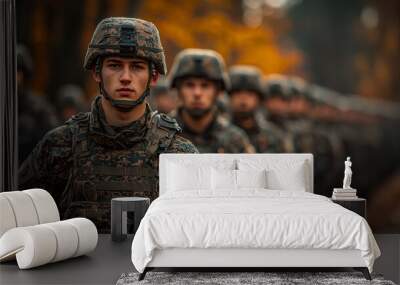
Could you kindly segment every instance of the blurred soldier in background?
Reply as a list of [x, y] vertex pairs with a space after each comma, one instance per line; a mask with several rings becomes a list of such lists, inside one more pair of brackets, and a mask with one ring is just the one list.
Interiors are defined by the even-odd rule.
[[18, 133], [19, 163], [21, 164], [33, 149], [46, 132], [58, 126], [59, 122], [55, 113], [53, 106], [48, 103], [43, 97], [33, 93], [30, 87], [30, 79], [32, 78], [34, 70], [32, 59], [28, 49], [24, 46], [18, 44], [17, 51], [17, 81], [18, 103]]
[[307, 86], [304, 82], [297, 79], [293, 80], [287, 77], [273, 75], [265, 80], [265, 97], [264, 106], [269, 107], [267, 115], [282, 128], [286, 132], [290, 134], [293, 138], [294, 152], [303, 153], [312, 153], [314, 156], [314, 165], [315, 193], [330, 196], [334, 185], [334, 180], [336, 173], [336, 166], [335, 166], [337, 154], [331, 140], [330, 136], [318, 128], [308, 115], [311, 111], [311, 106], [307, 100]]
[[[343, 156], [337, 155], [342, 161], [347, 156], [351, 156], [353, 164], [355, 170], [352, 182], [352, 186], [358, 189], [359, 196], [364, 197], [373, 197], [374, 193], [373, 190], [383, 184], [386, 178], [390, 176], [398, 167], [400, 149], [398, 146], [398, 133], [392, 131], [396, 129], [391, 120], [384, 120], [373, 112], [385, 110], [372, 108], [374, 103], [350, 96], [344, 96], [334, 91], [316, 85], [312, 85], [310, 94], [312, 95], [313, 106], [311, 114], [315, 122], [319, 123], [320, 128], [331, 134], [331, 139], [334, 135], [340, 140]], [[336, 181], [335, 185], [340, 185], [343, 175], [341, 170], [336, 176]], [[379, 199], [385, 199], [382, 191], [378, 191]], [[375, 202], [367, 203], [372, 208], [377, 207]], [[374, 228], [380, 228], [375, 223]], [[388, 183], [391, 186], [396, 184]], [[395, 176], [393, 181], [397, 181]], [[388, 113], [389, 117], [393, 115]]]
[[90, 71], [99, 88], [100, 95], [94, 99], [90, 112], [80, 113], [72, 118], [65, 124], [47, 133], [20, 168], [19, 179], [21, 189], [36, 187], [44, 188], [50, 192], [57, 202], [62, 218], [83, 217], [91, 219], [96, 225], [100, 233], [110, 232], [110, 202], [112, 198], [124, 196], [141, 196], [148, 197], [152, 200], [158, 197], [158, 158], [160, 153], [197, 153], [196, 148], [187, 140], [176, 134], [181, 130], [174, 119], [152, 112], [145, 99], [150, 93], [150, 86], [155, 84], [160, 74], [166, 74], [165, 58], [158, 31], [154, 24], [140, 19], [128, 18], [106, 18], [97, 25], [84, 60], [84, 68]]
[[288, 119], [289, 113], [289, 87], [287, 83], [287, 79], [282, 75], [276, 74], [272, 74], [265, 77], [262, 84], [263, 84], [264, 97], [263, 100], [263, 112], [268, 122], [269, 121], [278, 127], [283, 131], [286, 132], [286, 123]]
[[263, 94], [261, 80], [261, 74], [260, 70], [252, 66], [237, 65], [230, 68], [229, 73], [230, 82], [231, 84], [229, 90], [231, 101], [232, 120], [234, 124], [243, 129], [249, 137], [251, 142], [255, 147], [257, 152], [262, 153], [280, 153], [286, 151], [283, 137], [281, 136], [281, 132], [275, 128], [265, 120], [263, 116], [258, 115], [259, 111], [259, 107], [262, 100]]
[[227, 120], [231, 120], [230, 107], [230, 99], [228, 93], [225, 91], [221, 92], [220, 92], [217, 98], [216, 102], [216, 106], [218, 114], [223, 117], [227, 119]]
[[57, 101], [58, 113], [61, 122], [65, 122], [73, 116], [80, 112], [84, 112], [88, 111], [88, 109], [85, 101], [83, 89], [78, 86], [73, 84], [62, 85], [57, 94]]
[[289, 118], [293, 120], [309, 120], [309, 116], [311, 108], [310, 102], [309, 87], [307, 83], [302, 79], [298, 77], [287, 77], [287, 81], [289, 97]]
[[266, 76], [262, 81], [263, 99], [261, 103], [260, 113], [271, 126], [279, 132], [284, 139], [285, 148], [284, 149], [285, 152], [296, 152], [294, 144], [293, 135], [287, 128], [287, 122], [289, 118], [290, 103], [289, 96], [289, 87], [286, 79], [283, 75], [275, 74]]
[[322, 111], [322, 115], [319, 119], [313, 116], [314, 111], [321, 105], [313, 98], [312, 93], [316, 91], [307, 83], [302, 79], [297, 77], [288, 77], [291, 94], [289, 115], [292, 126], [298, 124], [297, 128], [303, 126], [312, 132], [316, 154], [322, 161], [316, 162], [316, 165], [328, 171], [324, 174], [322, 187], [329, 193], [337, 183], [343, 179], [343, 162], [347, 156], [344, 152], [343, 143], [340, 136], [330, 128], [330, 124], [336, 115], [335, 111], [325, 112], [326, 110]]
[[177, 96], [175, 92], [169, 90], [169, 84], [166, 78], [160, 78], [155, 86], [151, 87], [151, 92], [150, 103], [153, 108], [159, 112], [167, 114], [171, 112], [177, 108]]
[[[383, 150], [382, 140], [380, 126], [377, 122], [373, 123], [372, 117], [368, 119], [366, 115], [355, 111], [359, 106], [353, 106], [350, 98], [346, 98], [339, 95], [335, 96], [333, 92], [327, 89], [313, 86], [313, 94], [316, 98], [316, 102], [313, 113], [313, 117], [331, 134], [339, 137], [342, 145], [342, 156], [338, 156], [344, 160], [346, 156], [351, 156], [353, 165], [357, 167], [358, 171], [361, 175], [354, 174], [352, 182], [355, 189], [356, 187], [361, 197], [365, 197], [371, 187], [376, 186], [383, 177], [381, 171], [385, 169], [384, 164], [387, 164], [384, 158], [384, 152], [378, 150]], [[374, 161], [374, 167], [370, 167], [370, 161]], [[338, 179], [343, 175], [340, 172]]]
[[217, 112], [216, 101], [220, 92], [226, 90], [229, 86], [228, 79], [225, 72], [225, 65], [222, 58], [219, 54], [212, 50], [192, 49], [185, 49], [176, 56], [170, 75], [170, 79], [171, 87], [177, 89], [179, 99], [181, 100], [181, 107], [176, 110], [173, 115], [183, 129], [182, 135], [191, 140], [201, 153], [251, 153], [255, 151], [244, 131], [230, 123]]

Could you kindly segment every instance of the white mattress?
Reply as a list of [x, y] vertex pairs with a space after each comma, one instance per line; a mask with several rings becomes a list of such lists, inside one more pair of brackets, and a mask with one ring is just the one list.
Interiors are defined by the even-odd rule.
[[152, 259], [156, 249], [179, 248], [244, 248], [295, 249], [337, 249], [359, 250], [366, 265], [372, 273], [373, 261], [381, 254], [366, 220], [360, 216], [332, 202], [328, 198], [310, 193], [304, 192], [277, 191], [258, 189], [248, 189], [222, 197], [199, 196], [196, 191], [188, 191], [177, 193], [167, 193], [153, 202], [142, 221], [134, 238], [132, 246], [132, 261], [136, 269], [141, 273]]

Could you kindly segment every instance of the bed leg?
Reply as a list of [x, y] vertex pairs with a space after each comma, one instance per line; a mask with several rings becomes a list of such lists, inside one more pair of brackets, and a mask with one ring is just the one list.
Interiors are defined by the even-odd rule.
[[360, 271], [362, 272], [366, 280], [372, 280], [371, 276], [367, 267], [357, 267], [353, 269], [356, 269], [354, 270]]
[[148, 270], [146, 267], [143, 272], [139, 274], [138, 281], [140, 281], [144, 279], [146, 274]]

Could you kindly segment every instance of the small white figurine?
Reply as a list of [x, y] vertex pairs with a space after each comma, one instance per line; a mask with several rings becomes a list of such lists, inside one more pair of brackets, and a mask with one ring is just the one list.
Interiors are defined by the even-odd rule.
[[352, 174], [351, 165], [352, 167], [352, 162], [350, 161], [350, 157], [347, 157], [347, 160], [344, 162], [345, 166], [344, 176], [343, 185], [343, 189], [352, 189], [350, 185], [351, 185]]

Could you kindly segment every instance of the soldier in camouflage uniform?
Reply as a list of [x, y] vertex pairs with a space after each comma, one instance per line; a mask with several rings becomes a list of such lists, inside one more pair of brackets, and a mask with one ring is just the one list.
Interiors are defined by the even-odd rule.
[[144, 196], [154, 200], [158, 195], [158, 157], [160, 153], [197, 153], [196, 148], [187, 140], [178, 135], [180, 129], [175, 120], [151, 111], [145, 100], [150, 91], [150, 86], [155, 84], [160, 74], [166, 74], [164, 54], [157, 29], [152, 23], [143, 20], [131, 18], [106, 18], [99, 23], [94, 33], [85, 57], [84, 68], [92, 71], [93, 78], [99, 85], [100, 95], [93, 101], [90, 112], [77, 114], [60, 127], [48, 132], [21, 167], [19, 175], [21, 188], [42, 187], [49, 191], [56, 200], [63, 218], [69, 218], [78, 216], [90, 218], [96, 225], [101, 233], [110, 232], [110, 202], [112, 198], [123, 196]]
[[57, 93], [57, 107], [59, 116], [61, 122], [65, 122], [70, 118], [80, 112], [87, 112], [89, 108], [88, 107], [85, 101], [84, 92], [80, 86], [73, 84], [68, 84], [61, 86]]
[[334, 172], [336, 160], [335, 146], [341, 142], [333, 139], [333, 136], [319, 128], [319, 122], [311, 120], [308, 116], [312, 107], [308, 102], [304, 102], [308, 96], [308, 86], [299, 80], [282, 76], [274, 76], [266, 79], [265, 88], [266, 99], [265, 105], [270, 107], [270, 113], [273, 120], [278, 123], [281, 128], [292, 136], [293, 142], [294, 152], [303, 153], [312, 153], [314, 156], [314, 175], [315, 193], [328, 196], [332, 194], [332, 189], [335, 185], [334, 180], [336, 172]]
[[151, 88], [151, 94], [150, 103], [153, 108], [158, 111], [158, 112], [167, 114], [171, 112], [176, 109], [177, 105], [177, 99], [176, 92], [170, 91], [169, 89], [169, 85], [166, 79], [164, 78], [160, 78], [157, 83], [156, 85]]
[[238, 65], [230, 68], [229, 75], [231, 85], [230, 86], [229, 93], [231, 98], [232, 120], [234, 124], [240, 127], [246, 132], [249, 137], [251, 142], [259, 153], [278, 153], [286, 151], [284, 138], [279, 130], [259, 115], [259, 106], [263, 96], [261, 81], [261, 72], [257, 67]]
[[261, 82], [263, 94], [258, 115], [262, 117], [282, 137], [284, 141], [284, 152], [290, 153], [295, 152], [293, 134], [286, 129], [286, 123], [288, 119], [289, 109], [289, 90], [284, 76], [277, 74], [272, 74], [262, 78]]
[[289, 86], [291, 94], [289, 116], [290, 118], [288, 126], [293, 129], [302, 130], [297, 132], [297, 137], [296, 142], [298, 149], [302, 149], [304, 141], [310, 141], [314, 153], [316, 157], [315, 163], [316, 173], [316, 182], [321, 194], [330, 195], [333, 187], [338, 184], [343, 177], [343, 167], [342, 162], [346, 156], [343, 149], [343, 144], [339, 136], [328, 128], [324, 120], [313, 118], [313, 111], [316, 107], [316, 103], [311, 94], [316, 91], [302, 79], [295, 77], [289, 77]]
[[18, 115], [18, 155], [19, 163], [21, 163], [25, 160], [42, 137], [50, 130], [60, 125], [60, 122], [57, 117], [56, 112], [52, 105], [48, 102], [43, 94], [36, 94], [31, 88], [30, 83], [34, 69], [32, 58], [26, 46], [18, 45], [17, 50], [17, 77]]
[[216, 100], [219, 93], [227, 89], [229, 82], [225, 72], [225, 65], [222, 58], [219, 54], [212, 50], [194, 49], [188, 49], [179, 53], [175, 59], [170, 76], [171, 87], [177, 89], [178, 96], [183, 105], [173, 114], [183, 129], [183, 136], [191, 140], [201, 153], [251, 153], [255, 151], [244, 131], [233, 125], [225, 118], [217, 112]]
[[289, 113], [289, 105], [290, 95], [289, 88], [286, 77], [278, 74], [271, 74], [266, 77], [263, 81], [263, 89], [264, 93], [263, 104], [264, 109], [263, 110], [265, 116], [268, 121], [272, 123], [283, 131], [287, 131], [285, 125], [288, 119]]

